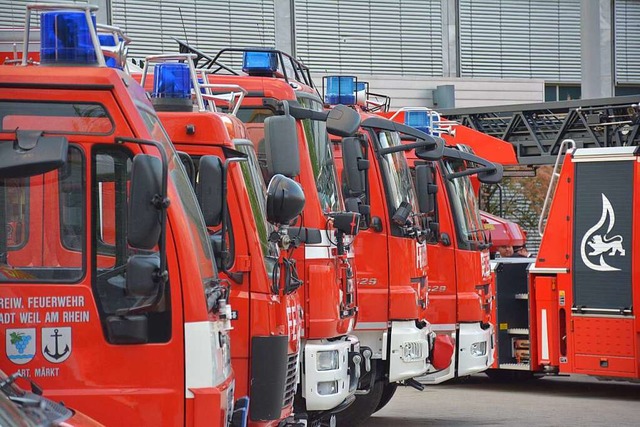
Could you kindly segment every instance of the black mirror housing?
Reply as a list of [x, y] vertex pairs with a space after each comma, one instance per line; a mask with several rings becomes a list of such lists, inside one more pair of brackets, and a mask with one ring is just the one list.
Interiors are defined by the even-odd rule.
[[127, 262], [126, 279], [126, 291], [128, 296], [143, 297], [152, 297], [157, 295], [159, 286], [158, 273], [160, 269], [160, 260], [157, 254], [145, 255], [138, 254], [130, 256]]
[[[441, 138], [436, 137], [432, 138], [436, 141], [435, 147], [434, 145], [429, 145], [425, 147], [420, 148], [416, 148], [415, 152], [416, 156], [422, 160], [431, 161], [436, 161], [442, 158], [444, 154], [445, 146], [445, 141]], [[416, 141], [421, 143], [421, 140]]]
[[363, 154], [362, 147], [359, 139], [355, 137], [347, 137], [342, 140], [343, 171], [342, 172], [349, 195], [356, 198], [365, 192], [365, 177], [363, 172], [368, 169], [369, 165]]
[[338, 104], [329, 111], [326, 120], [327, 132], [333, 135], [344, 137], [354, 136], [360, 126], [361, 121], [360, 116], [356, 111], [349, 107], [341, 104]]
[[497, 163], [493, 163], [495, 170], [487, 172], [478, 172], [478, 179], [481, 183], [490, 184], [497, 184], [502, 180], [503, 174], [504, 169], [502, 165]]
[[26, 131], [16, 130], [16, 139], [13, 143], [9, 141], [0, 143], [0, 178], [17, 178], [28, 177], [42, 174], [57, 169], [66, 163], [68, 151], [68, 141], [66, 137], [58, 136], [42, 136], [43, 132], [39, 131]]
[[298, 144], [297, 128], [295, 119], [289, 115], [282, 116], [272, 116], [265, 119], [264, 124], [264, 132], [265, 136], [264, 145], [267, 163], [267, 167], [270, 175], [280, 174], [290, 178], [297, 176], [300, 172], [300, 162]]
[[291, 179], [281, 174], [275, 174], [268, 184], [266, 208], [267, 212], [267, 220], [273, 224], [278, 224], [287, 225], [301, 213], [305, 204], [305, 198], [304, 193], [300, 185]]
[[435, 206], [435, 195], [437, 192], [438, 187], [434, 183], [434, 172], [431, 166], [425, 165], [419, 165], [415, 167], [416, 179], [416, 190], [420, 212], [424, 214], [428, 213], [434, 210]]
[[196, 187], [196, 194], [205, 222], [208, 227], [214, 227], [219, 225], [222, 220], [222, 210], [224, 194], [222, 180], [223, 182], [223, 167], [221, 159], [218, 156], [208, 155], [201, 157], [199, 165], [199, 175]]
[[395, 212], [392, 217], [392, 221], [396, 224], [401, 227], [405, 226], [409, 217], [411, 214], [411, 205], [407, 202], [402, 202]]
[[162, 192], [162, 161], [158, 158], [145, 154], [139, 154], [134, 157], [132, 165], [128, 217], [128, 230], [127, 237], [129, 245], [137, 249], [150, 250], [158, 243], [161, 233], [160, 209], [163, 209], [158, 204], [164, 196]]
[[333, 225], [335, 229], [341, 232], [346, 235], [355, 236], [358, 234], [359, 230], [360, 218], [360, 214], [355, 212], [341, 212], [330, 215], [333, 219]]

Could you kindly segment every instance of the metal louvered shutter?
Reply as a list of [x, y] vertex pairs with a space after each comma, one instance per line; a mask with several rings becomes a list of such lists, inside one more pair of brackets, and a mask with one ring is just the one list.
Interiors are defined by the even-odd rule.
[[365, 1], [359, 0], [295, 0], [296, 55], [316, 73], [349, 73], [442, 76], [442, 22], [440, 1], [404, 0]]
[[[26, 5], [36, 3], [53, 3], [57, 4], [72, 3], [79, 3], [81, 4], [88, 3], [100, 5], [108, 0], [58, 0], [49, 2], [29, 0], [0, 0], [0, 29], [9, 29], [18, 28], [22, 29], [24, 27], [25, 19]], [[32, 29], [39, 28], [39, 11], [32, 15]], [[101, 12], [106, 14], [105, 10], [98, 10], [98, 17]], [[100, 9], [104, 9], [101, 5]], [[33, 19], [34, 16], [38, 19]]]
[[130, 55], [137, 58], [152, 54], [177, 52], [177, 45], [172, 36], [187, 41], [205, 53], [214, 54], [220, 49], [228, 47], [245, 47], [250, 46], [273, 47], [275, 43], [275, 29], [274, 0], [229, 0], [223, 1], [201, 0], [112, 0], [112, 8], [113, 24], [122, 28], [134, 40], [130, 48]]
[[636, 84], [640, 83], [640, 3], [636, 0], [616, 0], [615, 5], [615, 57], [616, 83], [632, 83]]
[[541, 78], [552, 81], [580, 83], [581, 77], [580, 11], [580, 0], [459, 0], [460, 54], [460, 77], [500, 77]]

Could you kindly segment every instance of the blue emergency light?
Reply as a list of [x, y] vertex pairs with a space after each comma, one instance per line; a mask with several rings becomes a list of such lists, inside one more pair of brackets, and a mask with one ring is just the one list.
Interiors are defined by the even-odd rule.
[[273, 75], [278, 69], [278, 59], [275, 52], [271, 51], [245, 51], [243, 54], [243, 64], [242, 71], [251, 75]]
[[[66, 11], [55, 11], [42, 13], [40, 18], [41, 36], [41, 64], [97, 64], [97, 57], [91, 37], [92, 29], [88, 26], [85, 12], [65, 10]], [[96, 22], [95, 14], [91, 16], [95, 32]]]
[[162, 63], [155, 66], [154, 77], [154, 88], [152, 93], [152, 97], [157, 98], [191, 98], [191, 83], [189, 66], [184, 63]]
[[[98, 34], [99, 41], [101, 46], [108, 47], [115, 47], [118, 41], [113, 34]], [[117, 62], [115, 58], [105, 56], [105, 62], [108, 67], [115, 68], [119, 68]]]
[[404, 124], [408, 126], [412, 127], [426, 133], [430, 135], [432, 134], [431, 128], [432, 124], [431, 116], [430, 112], [424, 111], [406, 111], [404, 118]]
[[352, 76], [331, 76], [326, 78], [327, 82], [327, 88], [325, 94], [325, 103], [332, 105], [342, 104], [349, 105], [354, 105], [356, 100], [356, 78]]

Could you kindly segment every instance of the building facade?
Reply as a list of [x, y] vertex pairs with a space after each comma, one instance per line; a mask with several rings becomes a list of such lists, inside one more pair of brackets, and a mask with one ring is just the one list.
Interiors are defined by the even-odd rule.
[[[438, 106], [438, 98], [434, 103], [433, 92], [438, 86], [454, 85], [455, 90], [446, 107], [462, 107], [559, 100], [640, 93], [640, 0], [234, 0], [90, 0], [102, 7], [98, 20], [119, 26], [135, 41], [130, 50], [133, 57], [177, 51], [176, 38], [186, 41], [207, 53], [214, 54], [224, 47], [275, 46], [296, 56], [309, 66], [317, 78], [331, 74], [350, 74], [369, 82], [371, 90], [392, 96], [392, 106], [413, 105]], [[0, 29], [21, 26], [25, 0], [0, 0]], [[229, 65], [238, 65], [237, 56], [229, 55]]]

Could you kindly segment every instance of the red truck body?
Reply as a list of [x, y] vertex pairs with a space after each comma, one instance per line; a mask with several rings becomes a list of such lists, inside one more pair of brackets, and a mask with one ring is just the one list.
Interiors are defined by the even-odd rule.
[[[9, 154], [14, 143], [33, 154], [18, 158], [28, 166], [16, 170], [17, 161], [4, 175], [2, 217], [11, 233], [0, 240], [7, 249], [3, 257], [0, 331], [6, 338], [6, 350], [0, 358], [0, 366], [38, 381], [48, 397], [64, 401], [106, 425], [227, 425], [232, 416], [234, 388], [228, 334], [230, 313], [217, 274], [202, 215], [178, 158], [142, 88], [128, 75], [106, 66], [97, 42], [88, 44], [88, 63], [47, 66], [0, 66], [0, 139]], [[68, 6], [74, 12], [58, 12], [54, 6], [31, 5], [27, 8], [53, 13], [52, 20], [71, 19], [75, 25], [55, 31], [72, 31], [81, 28], [96, 41], [90, 17], [96, 6]], [[54, 154], [46, 147], [61, 147]]]

